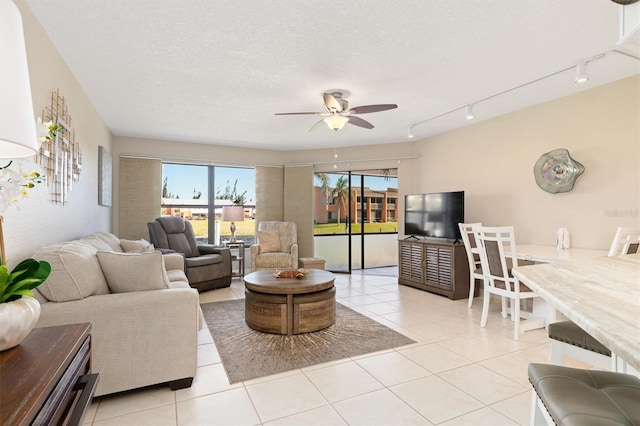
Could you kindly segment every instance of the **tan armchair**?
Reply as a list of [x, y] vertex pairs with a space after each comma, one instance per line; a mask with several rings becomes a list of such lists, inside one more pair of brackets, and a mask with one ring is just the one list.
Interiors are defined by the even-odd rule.
[[229, 249], [209, 244], [197, 243], [191, 224], [179, 217], [162, 216], [148, 223], [149, 234], [151, 243], [162, 252], [173, 251], [183, 254], [185, 261], [185, 270], [190, 286], [200, 291], [229, 286], [231, 282], [232, 274], [231, 257]]
[[297, 228], [296, 223], [292, 222], [264, 221], [259, 223], [257, 236], [258, 242], [250, 247], [251, 267], [252, 271], [265, 270], [271, 270], [298, 269], [298, 257]]

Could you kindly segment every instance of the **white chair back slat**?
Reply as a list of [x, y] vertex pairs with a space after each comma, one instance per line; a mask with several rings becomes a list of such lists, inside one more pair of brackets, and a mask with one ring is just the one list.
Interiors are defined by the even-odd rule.
[[640, 229], [619, 227], [616, 232], [609, 251], [608, 256], [618, 256], [638, 253], [640, 246]]
[[476, 244], [472, 228], [475, 226], [482, 226], [482, 223], [477, 222], [475, 223], [460, 223], [458, 224], [460, 232], [467, 255], [469, 267], [470, 275], [468, 307], [472, 307], [474, 295], [475, 295], [475, 279], [483, 279], [483, 275], [475, 272], [481, 268], [479, 255], [477, 252], [477, 242]]

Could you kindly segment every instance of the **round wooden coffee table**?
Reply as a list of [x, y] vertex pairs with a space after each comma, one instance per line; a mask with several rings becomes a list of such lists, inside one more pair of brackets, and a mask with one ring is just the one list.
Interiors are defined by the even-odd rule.
[[311, 269], [305, 277], [297, 279], [278, 278], [273, 275], [273, 271], [259, 271], [248, 274], [244, 277], [245, 287], [245, 319], [248, 326], [256, 330], [270, 333], [291, 335], [317, 331], [335, 323], [335, 289], [334, 284], [335, 276], [328, 271]]

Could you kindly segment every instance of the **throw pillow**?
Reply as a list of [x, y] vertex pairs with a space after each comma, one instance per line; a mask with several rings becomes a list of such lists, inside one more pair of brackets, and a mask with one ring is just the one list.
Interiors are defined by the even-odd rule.
[[162, 255], [159, 251], [155, 251], [147, 253], [128, 253], [106, 252], [97, 252], [96, 254], [109, 288], [112, 293], [119, 293], [165, 289], [169, 288], [169, 280], [166, 272]]
[[142, 253], [155, 251], [154, 245], [143, 239], [137, 240], [132, 240], [120, 239], [120, 245], [123, 251], [126, 252]]
[[96, 248], [80, 240], [75, 240], [68, 242], [58, 243], [39, 249], [33, 256], [36, 260], [49, 262], [51, 266], [51, 274], [37, 289], [47, 300], [55, 302], [63, 302], [82, 299], [95, 294], [101, 294], [103, 289], [108, 292], [107, 284], [96, 256]]
[[281, 252], [280, 240], [280, 236], [278, 231], [258, 231], [258, 237], [259, 241], [260, 253], [277, 252]]

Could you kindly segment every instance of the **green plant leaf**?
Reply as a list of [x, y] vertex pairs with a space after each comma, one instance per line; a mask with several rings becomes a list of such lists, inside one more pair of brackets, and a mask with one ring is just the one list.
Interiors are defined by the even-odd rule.
[[14, 292], [18, 290], [25, 289], [31, 289], [35, 288], [40, 284], [41, 284], [43, 280], [36, 278], [28, 278], [13, 283], [7, 288], [11, 291]]
[[21, 290], [13, 293], [9, 296], [5, 298], [7, 299], [0, 300], [0, 304], [1, 303], [9, 302], [17, 300], [23, 296], [28, 296], [33, 297], [33, 294], [31, 290], [25, 289], [26, 290]]
[[0, 303], [16, 300], [23, 296], [33, 296], [32, 290], [44, 282], [51, 272], [51, 265], [45, 261], [38, 262], [37, 260], [29, 258], [22, 261], [9, 274], [5, 265], [0, 265]]

